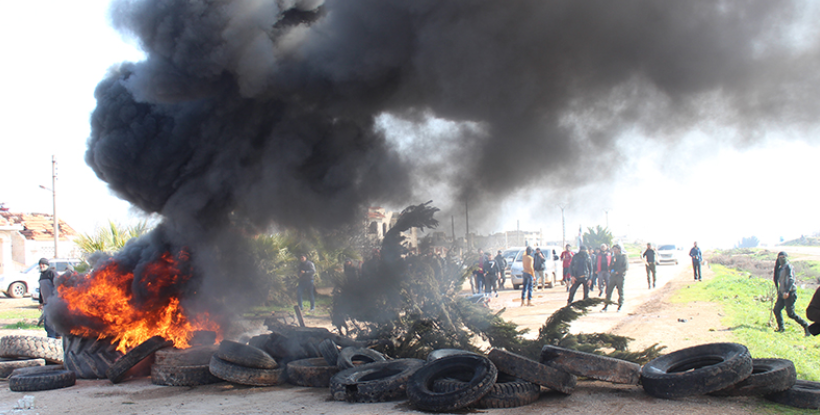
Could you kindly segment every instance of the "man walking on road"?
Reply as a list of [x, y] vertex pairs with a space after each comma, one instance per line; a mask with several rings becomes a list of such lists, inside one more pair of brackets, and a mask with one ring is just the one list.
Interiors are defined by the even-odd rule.
[[700, 249], [697, 245], [697, 242], [694, 242], [694, 246], [690, 250], [689, 255], [692, 259], [693, 269], [694, 275], [694, 279], [701, 282], [701, 271], [702, 253]]
[[539, 247], [537, 247], [534, 254], [533, 259], [533, 266], [535, 273], [535, 280], [533, 289], [535, 292], [540, 286], [542, 290], [546, 288], [546, 284], [544, 280], [544, 273], [546, 260], [544, 255]]
[[599, 291], [598, 296], [601, 296], [608, 285], [609, 285], [610, 275], [611, 254], [606, 244], [602, 244], [600, 247], [600, 254], [596, 257], [595, 271], [597, 274], [598, 287]]
[[584, 295], [584, 299], [589, 299], [589, 289], [592, 284], [591, 276], [593, 268], [592, 265], [592, 261], [588, 254], [586, 247], [582, 245], [577, 254], [573, 256], [570, 268], [571, 268], [571, 281], [572, 283], [567, 304], [571, 304], [578, 287], [583, 285]]
[[574, 254], [570, 249], [572, 245], [567, 244], [564, 251], [561, 253], [560, 258], [562, 260], [563, 276], [562, 282], [566, 287], [567, 291], [569, 291], [570, 287], [571, 271], [570, 273], [571, 261]]
[[[499, 288], [503, 289], [505, 281], [505, 274], [507, 263], [505, 259], [502, 254], [502, 250], [498, 250], [497, 256], [494, 258], [494, 262], [495, 268], [497, 275], [497, 279]], [[496, 291], [496, 297], [498, 296]]]
[[778, 325], [777, 332], [785, 332], [782, 311], [785, 307], [788, 316], [799, 324], [804, 330], [805, 336], [810, 336], [811, 334], [808, 327], [808, 323], [795, 313], [794, 308], [797, 298], [794, 272], [793, 268], [787, 259], [788, 255], [786, 252], [779, 252], [777, 259], [779, 267], [777, 278], [775, 282], [778, 297], [773, 310]]
[[628, 259], [626, 254], [622, 252], [621, 246], [617, 244], [613, 246], [613, 258], [610, 267], [610, 283], [607, 287], [606, 296], [607, 305], [605, 305], [602, 311], [607, 311], [608, 304], [611, 302], [612, 292], [616, 287], [618, 291], [618, 306], [617, 310], [620, 311], [624, 302], [623, 290], [625, 274], [628, 269]]
[[[647, 243], [647, 249], [643, 252], [641, 256], [644, 260], [646, 269], [647, 277], [648, 289], [655, 288], [656, 282], [656, 264], [657, 264], [655, 256], [656, 254], [650, 243]], [[650, 272], [651, 274], [651, 280], [650, 277]]]

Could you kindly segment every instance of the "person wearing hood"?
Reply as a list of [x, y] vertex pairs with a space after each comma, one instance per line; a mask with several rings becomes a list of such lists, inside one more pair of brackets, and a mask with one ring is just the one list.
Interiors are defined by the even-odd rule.
[[[39, 308], [41, 311], [48, 304], [49, 298], [55, 292], [54, 285], [54, 278], [58, 276], [58, 275], [54, 267], [50, 266], [49, 262], [47, 258], [41, 258], [39, 261], [39, 267], [41, 272], [39, 282], [40, 289]], [[47, 337], [52, 338], [59, 338], [60, 336], [53, 328], [43, 313], [43, 325], [46, 331]]]
[[601, 311], [606, 311], [611, 299], [613, 291], [617, 288], [618, 292], [618, 306], [617, 310], [620, 311], [624, 302], [623, 290], [625, 275], [629, 266], [627, 255], [623, 253], [620, 245], [617, 244], [613, 246], [613, 257], [610, 266], [610, 283], [607, 287], [606, 292], [606, 301], [607, 303]]
[[589, 289], [592, 284], [591, 276], [593, 271], [593, 264], [585, 246], [581, 245], [578, 253], [573, 256], [570, 266], [571, 272], [571, 286], [567, 304], [569, 305], [573, 302], [574, 296], [579, 286], [583, 286], [584, 294], [584, 299], [589, 299]]
[[773, 311], [778, 325], [777, 332], [785, 332], [782, 311], [785, 307], [788, 317], [796, 321], [803, 328], [805, 336], [811, 336], [808, 323], [795, 313], [794, 309], [797, 298], [794, 270], [788, 260], [788, 255], [784, 250], [778, 254], [777, 260], [779, 267], [775, 282], [777, 290], [777, 299]]

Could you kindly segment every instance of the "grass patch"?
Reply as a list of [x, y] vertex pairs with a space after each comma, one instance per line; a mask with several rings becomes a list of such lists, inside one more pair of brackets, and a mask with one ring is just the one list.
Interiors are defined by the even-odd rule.
[[[254, 307], [247, 312], [243, 314], [244, 317], [249, 318], [257, 317], [261, 315], [266, 317], [275, 312], [284, 312], [293, 313], [296, 302], [295, 300], [292, 304], [285, 305], [279, 304], [272, 304]], [[329, 316], [329, 311], [331, 307], [332, 299], [329, 295], [317, 295], [315, 297], [315, 304], [316, 310], [310, 314], [316, 316]], [[303, 301], [304, 313], [309, 309], [309, 297], [303, 295]]]
[[14, 329], [25, 330], [44, 330], [43, 328], [34, 324], [21, 320], [13, 324], [3, 326], [3, 329], [14, 330]]
[[35, 304], [32, 308], [25, 308], [11, 309], [0, 312], [0, 320], [23, 319], [39, 319], [41, 312], [37, 308]]
[[[816, 364], [820, 359], [820, 343], [813, 337], [805, 338], [801, 327], [783, 313], [786, 333], [774, 333], [775, 324], [771, 311], [774, 286], [771, 280], [749, 277], [748, 273], [734, 270], [718, 265], [712, 265], [715, 277], [708, 282], [690, 285], [687, 289], [680, 289], [671, 300], [678, 303], [711, 302], [722, 305], [725, 315], [722, 322], [730, 327], [736, 342], [746, 345], [754, 358], [784, 358], [794, 362], [799, 379], [820, 381], [820, 368]], [[807, 305], [814, 292], [798, 288], [795, 309], [798, 315], [804, 316]]]

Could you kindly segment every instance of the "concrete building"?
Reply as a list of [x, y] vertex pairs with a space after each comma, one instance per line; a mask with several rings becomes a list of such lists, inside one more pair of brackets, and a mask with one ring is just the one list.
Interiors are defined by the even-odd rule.
[[[50, 258], [54, 257], [53, 215], [38, 213], [16, 213], [5, 211], [0, 211], [0, 274], [8, 272], [17, 272], [36, 262], [43, 257]], [[79, 253], [73, 240], [77, 235], [75, 230], [65, 222], [60, 220], [60, 233], [58, 241], [58, 254], [63, 258], [76, 258]]]

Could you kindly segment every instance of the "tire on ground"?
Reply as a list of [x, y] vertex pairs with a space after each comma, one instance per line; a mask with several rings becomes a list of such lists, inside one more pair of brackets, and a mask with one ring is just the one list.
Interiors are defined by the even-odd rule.
[[[487, 409], [502, 408], [510, 408], [524, 406], [537, 401], [540, 396], [541, 386], [531, 382], [508, 375], [504, 373], [499, 373], [495, 384], [490, 388], [489, 392], [476, 402], [473, 406], [477, 408]], [[438, 392], [448, 392], [465, 386], [467, 379], [441, 379], [434, 382], [434, 390]]]
[[384, 361], [386, 360], [385, 356], [377, 351], [371, 349], [354, 347], [347, 347], [342, 349], [337, 360], [337, 366], [341, 369], [347, 369], [355, 366], [356, 362], [370, 363], [380, 361]]
[[563, 370], [548, 366], [516, 354], [498, 349], [493, 349], [488, 356], [491, 361], [498, 367], [499, 372], [505, 373], [566, 394], [571, 394], [573, 391], [577, 382], [577, 378], [573, 375]]
[[645, 391], [653, 396], [661, 398], [674, 398], [705, 394], [726, 388], [747, 378], [752, 372], [752, 360], [748, 350], [745, 346], [734, 343], [711, 343], [683, 349], [655, 359], [643, 366], [641, 376], [641, 382]]
[[563, 370], [573, 375], [614, 383], [635, 385], [639, 384], [640, 379], [641, 365], [620, 359], [583, 352], [545, 344], [542, 349], [540, 359], [542, 364]]
[[329, 386], [331, 377], [341, 370], [338, 366], [329, 366], [323, 357], [317, 358], [311, 358], [292, 361], [287, 364], [287, 378], [289, 383], [300, 386], [313, 387], [323, 387], [325, 388]]
[[318, 348], [322, 356], [326, 361], [329, 365], [333, 366], [337, 365], [339, 356], [339, 349], [337, 344], [331, 339], [326, 339], [319, 343]]
[[783, 391], [792, 387], [796, 382], [796, 370], [792, 361], [785, 359], [752, 359], [753, 368], [752, 373], [748, 378], [728, 387], [711, 393], [711, 395], [720, 396], [761, 396]]
[[0, 358], [0, 378], [4, 379], [8, 378], [15, 369], [38, 366], [45, 366], [45, 359], [22, 359], [4, 358]]
[[29, 367], [15, 370], [9, 378], [9, 386], [10, 390], [20, 392], [49, 390], [67, 387], [75, 384], [76, 380], [76, 376], [74, 372], [66, 369], [61, 365], [43, 366]]
[[261, 349], [249, 345], [227, 340], [223, 340], [220, 345], [216, 354], [219, 358], [228, 362], [247, 367], [267, 369], [274, 369], [278, 367], [278, 363], [266, 352]]
[[49, 362], [60, 364], [64, 361], [62, 341], [57, 339], [37, 336], [14, 335], [10, 335], [0, 338], [0, 357], [13, 358], [42, 358]]
[[764, 396], [765, 398], [777, 403], [798, 408], [813, 409], [820, 409], [820, 382], [816, 382], [803, 380], [797, 380], [795, 384], [790, 388], [784, 391]]
[[214, 355], [210, 360], [209, 369], [213, 375], [223, 380], [234, 383], [253, 386], [271, 386], [283, 383], [287, 380], [287, 375], [286, 368], [282, 367], [274, 369], [251, 368], [238, 365], [225, 361]]
[[105, 373], [116, 360], [124, 355], [116, 350], [116, 346], [111, 343], [110, 339], [105, 339], [89, 338], [70, 335], [63, 336], [64, 364], [66, 369], [74, 371], [78, 379], [97, 379], [106, 378]]
[[186, 349], [168, 348], [161, 349], [155, 352], [154, 357], [154, 365], [179, 366], [195, 366], [208, 365], [212, 356], [216, 353], [218, 346], [213, 345], [207, 346], [197, 346]]
[[433, 351], [429, 353], [426, 359], [428, 362], [434, 360], [447, 356], [453, 355], [468, 354], [472, 354], [477, 355], [477, 353], [461, 349], [446, 348], [448, 349], [438, 349]]
[[[485, 356], [465, 354], [448, 356], [428, 362], [413, 374], [407, 384], [407, 395], [411, 404], [421, 410], [439, 412], [451, 411], [472, 405], [488, 393], [491, 387], [495, 384], [498, 373], [496, 366]], [[434, 387], [434, 381], [445, 378], [453, 373], [472, 373], [469, 380], [464, 387], [447, 392], [435, 392]]]
[[156, 385], [171, 386], [196, 386], [210, 384], [219, 382], [222, 380], [210, 373], [209, 365], [185, 366], [159, 365], [155, 364], [151, 366], [151, 382]]
[[390, 401], [404, 398], [406, 394], [407, 383], [410, 377], [420, 368], [424, 365], [424, 361], [417, 359], [396, 359], [396, 360], [367, 363], [340, 371], [332, 377], [329, 384], [331, 396], [334, 400], [365, 403]]
[[118, 383], [123, 379], [127, 371], [158, 350], [173, 345], [173, 341], [167, 341], [159, 336], [154, 336], [129, 351], [114, 363], [106, 372], [106, 377], [113, 383]]

